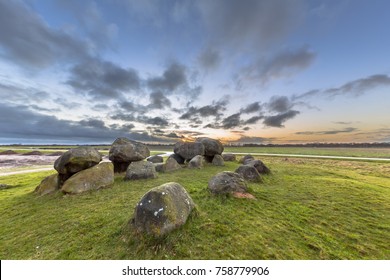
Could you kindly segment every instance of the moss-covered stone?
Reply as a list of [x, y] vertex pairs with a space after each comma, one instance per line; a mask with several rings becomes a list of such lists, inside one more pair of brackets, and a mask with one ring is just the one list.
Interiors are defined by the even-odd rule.
[[86, 191], [95, 190], [108, 186], [114, 183], [114, 168], [112, 163], [108, 162], [104, 162], [79, 172], [68, 179], [64, 184], [61, 189], [65, 193], [76, 194], [81, 193]]
[[136, 205], [133, 218], [131, 222], [136, 231], [157, 237], [163, 236], [185, 224], [191, 212], [195, 206], [192, 199], [184, 188], [179, 183], [171, 182], [152, 189], [143, 196], [138, 204]]
[[125, 179], [126, 180], [127, 180], [147, 179], [152, 178], [150, 179], [157, 178], [157, 173], [154, 164], [150, 162], [146, 161], [139, 161], [137, 162], [132, 162], [129, 166], [126, 172]]
[[39, 185], [36, 188], [34, 192], [42, 196], [47, 194], [52, 193], [59, 190], [59, 178], [58, 174], [53, 174], [43, 179]]
[[209, 180], [208, 187], [211, 192], [215, 194], [225, 194], [237, 192], [246, 192], [248, 187], [244, 179], [241, 175], [234, 172], [226, 171], [222, 172], [221, 172], [214, 176]]

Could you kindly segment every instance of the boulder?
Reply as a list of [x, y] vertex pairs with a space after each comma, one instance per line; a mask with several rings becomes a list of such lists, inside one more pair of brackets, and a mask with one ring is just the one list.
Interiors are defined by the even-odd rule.
[[147, 161], [154, 163], [163, 163], [164, 160], [162, 159], [164, 158], [158, 155], [154, 155], [154, 156], [149, 157], [148, 156]]
[[195, 168], [199, 169], [203, 168], [204, 162], [205, 161], [203, 156], [199, 155], [198, 155], [194, 157], [188, 162], [188, 168]]
[[224, 154], [226, 153], [222, 154], [223, 160], [226, 161], [236, 161], [236, 155], [229, 153]]
[[178, 162], [173, 158], [168, 158], [168, 159], [165, 164], [164, 167], [164, 172], [170, 172], [181, 169], [182, 168]]
[[152, 165], [154, 165], [156, 172], [164, 172], [165, 163], [155, 163]]
[[126, 170], [125, 180], [148, 179], [151, 178], [157, 178], [157, 173], [154, 164], [150, 162], [146, 161], [138, 161], [136, 162], [132, 162], [128, 167], [127, 172]]
[[72, 194], [76, 194], [92, 190], [95, 190], [112, 185], [114, 182], [114, 168], [112, 162], [104, 162], [79, 172], [68, 179], [61, 188], [61, 192]]
[[249, 162], [253, 160], [255, 160], [255, 159], [252, 155], [248, 154], [249, 155], [246, 155], [239, 160], [239, 163], [243, 164], [247, 164]]
[[221, 155], [224, 149], [223, 145], [222, 144], [219, 140], [211, 139], [212, 138], [202, 137], [204, 138], [200, 138], [196, 139], [196, 142], [202, 143], [204, 146], [204, 155], [207, 156]]
[[59, 182], [59, 175], [57, 174], [53, 174], [43, 179], [39, 185], [38, 185], [34, 191], [36, 193], [40, 195], [40, 196], [55, 192], [56, 191], [58, 191], [60, 187]]
[[113, 143], [110, 149], [109, 154], [109, 160], [113, 161], [114, 167], [114, 172], [122, 172], [126, 171], [130, 163], [136, 161], [140, 161], [150, 156], [150, 152], [148, 147], [141, 143], [127, 139], [128, 138], [117, 138]]
[[78, 172], [89, 168], [98, 164], [102, 159], [102, 155], [95, 148], [89, 147], [80, 147], [71, 149], [66, 152], [56, 160], [54, 164], [54, 168], [59, 172], [60, 186], [70, 177], [74, 174]]
[[228, 171], [224, 171], [219, 173], [211, 178], [208, 183], [208, 187], [211, 192], [215, 194], [225, 194], [239, 192], [246, 192], [247, 190], [247, 185], [243, 177], [240, 175], [236, 173]]
[[190, 214], [195, 206], [193, 201], [185, 189], [179, 184], [174, 182], [170, 182], [154, 188], [152, 189], [143, 196], [135, 208], [134, 215], [131, 222], [137, 232], [142, 233], [156, 237], [161, 237], [185, 224]]
[[185, 163], [185, 159], [184, 158], [177, 154], [173, 153], [174, 154], [170, 155], [168, 159], [171, 158], [172, 158], [179, 164], [183, 164]]
[[252, 166], [256, 168], [257, 171], [261, 174], [269, 174], [271, 172], [269, 168], [260, 160], [251, 160], [253, 161], [249, 161], [246, 165]]
[[241, 165], [234, 171], [237, 173], [241, 175], [244, 179], [249, 181], [258, 182], [262, 181], [261, 176], [255, 167], [247, 165]]
[[174, 153], [179, 155], [186, 160], [190, 160], [194, 157], [198, 155], [204, 156], [204, 146], [202, 143], [198, 142], [177, 142], [174, 147]]
[[212, 164], [216, 166], [224, 166], [225, 164], [224, 165], [224, 160], [222, 156], [217, 154], [218, 155], [215, 155], [212, 161]]

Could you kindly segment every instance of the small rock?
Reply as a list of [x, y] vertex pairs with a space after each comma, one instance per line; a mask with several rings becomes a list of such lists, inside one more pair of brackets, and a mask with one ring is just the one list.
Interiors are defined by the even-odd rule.
[[224, 160], [222, 156], [217, 154], [218, 155], [215, 155], [212, 161], [212, 164], [216, 166], [223, 166], [225, 165]]
[[154, 165], [156, 172], [164, 172], [165, 163], [154, 163]]
[[247, 190], [247, 185], [243, 177], [239, 174], [232, 172], [228, 171], [224, 171], [219, 173], [211, 178], [208, 183], [208, 187], [211, 192], [215, 194], [225, 194], [237, 192], [246, 192]]
[[247, 154], [249, 155], [246, 155], [239, 160], [239, 163], [243, 164], [247, 164], [249, 162], [253, 160], [255, 160], [255, 158], [251, 155]]
[[158, 155], [154, 155], [154, 156], [149, 157], [148, 156], [147, 161], [154, 163], [163, 163], [164, 160], [162, 159], [164, 158]]
[[170, 155], [168, 159], [171, 158], [172, 158], [179, 164], [183, 164], [185, 163], [185, 159], [179, 155], [174, 153], [175, 154]]
[[188, 166], [188, 168], [195, 168], [199, 169], [203, 168], [204, 162], [205, 161], [203, 156], [199, 155], [198, 155], [194, 157], [189, 161]]
[[181, 169], [182, 169], [182, 168], [174, 158], [168, 158], [168, 159], [165, 164], [164, 168], [164, 172], [170, 172], [175, 171]]
[[47, 194], [52, 193], [59, 190], [60, 187], [59, 182], [59, 178], [58, 174], [53, 174], [43, 179], [39, 185], [36, 188], [34, 192], [42, 196]]
[[247, 165], [241, 165], [234, 171], [239, 174], [246, 180], [256, 182], [260, 182], [262, 181], [261, 176], [255, 167]]
[[236, 155], [229, 153], [224, 153], [223, 155], [222, 153], [223, 160], [226, 161], [236, 161]]
[[269, 174], [271, 172], [269, 168], [260, 160], [251, 160], [253, 161], [249, 161], [246, 165], [252, 166], [256, 168], [257, 171], [261, 174]]
[[153, 163], [146, 161], [138, 161], [136, 162], [132, 162], [129, 166], [126, 172], [125, 179], [126, 180], [146, 179], [153, 178], [151, 179], [157, 178], [157, 173], [156, 171]]

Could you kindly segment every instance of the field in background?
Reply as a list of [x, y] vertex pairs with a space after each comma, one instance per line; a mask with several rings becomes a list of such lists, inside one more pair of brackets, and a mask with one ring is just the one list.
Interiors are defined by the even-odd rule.
[[[42, 179], [53, 171], [0, 177], [0, 184], [7, 184], [13, 187], [0, 190], [0, 259], [7, 259], [390, 259], [390, 167], [389, 163], [301, 159], [290, 159], [267, 157], [262, 159], [271, 168], [272, 174], [264, 177], [264, 183], [250, 184], [250, 192], [258, 199], [248, 200], [228, 197], [222, 198], [211, 195], [207, 189], [207, 181], [219, 171], [234, 170], [238, 165], [230, 162], [226, 167], [209, 166], [201, 170], [183, 170], [170, 174], [159, 174], [159, 179], [124, 182], [122, 176], [117, 176], [113, 187], [80, 195], [66, 196], [60, 194], [38, 197], [32, 192]], [[185, 226], [160, 241], [134, 235], [128, 228], [127, 224], [139, 199], [151, 188], [170, 181], [180, 182], [187, 190], [197, 205], [197, 210]]]

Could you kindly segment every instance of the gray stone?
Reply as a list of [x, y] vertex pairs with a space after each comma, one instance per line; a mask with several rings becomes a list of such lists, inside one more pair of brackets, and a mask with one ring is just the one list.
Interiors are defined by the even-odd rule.
[[61, 189], [62, 192], [72, 194], [76, 194], [88, 191], [95, 190], [112, 185], [114, 182], [114, 165], [110, 162], [104, 162], [79, 172], [68, 179], [64, 184]]
[[156, 172], [154, 164], [150, 162], [146, 161], [138, 161], [136, 162], [132, 162], [128, 167], [127, 172], [126, 170], [125, 180], [126, 180], [147, 179], [152, 178], [152, 179], [157, 178], [157, 172]]
[[237, 173], [241, 175], [244, 179], [249, 181], [258, 182], [262, 181], [261, 176], [255, 167], [247, 165], [241, 165], [234, 171]]
[[109, 159], [113, 162], [114, 166], [114, 172], [123, 172], [127, 170], [127, 168], [131, 162], [138, 161], [142, 160], [150, 156], [150, 152], [148, 147], [142, 143], [130, 140], [122, 137], [123, 138], [117, 138], [113, 143], [110, 149], [109, 154]]
[[156, 237], [161, 237], [180, 227], [185, 224], [190, 214], [195, 206], [193, 201], [185, 189], [178, 183], [171, 182], [152, 189], [144, 195], [136, 206], [131, 223], [133, 225], [137, 232], [142, 233]]
[[246, 155], [239, 160], [239, 163], [244, 164], [246, 164], [253, 160], [255, 160], [255, 159], [252, 155], [248, 154], [249, 155]]
[[204, 146], [202, 143], [198, 142], [177, 142], [174, 147], [174, 153], [179, 155], [186, 160], [190, 160], [194, 157], [198, 155], [204, 155]]
[[53, 174], [43, 179], [39, 185], [36, 188], [34, 192], [42, 196], [43, 195], [44, 195], [58, 191], [60, 187], [59, 182], [59, 178], [58, 174]]
[[214, 156], [212, 162], [213, 165], [218, 166], [223, 166], [225, 165], [224, 160], [222, 156], [217, 154], [217, 155]]
[[208, 187], [211, 192], [215, 194], [225, 194], [239, 192], [246, 192], [247, 190], [247, 185], [243, 177], [240, 175], [236, 173], [228, 171], [224, 171], [224, 172], [219, 173], [211, 178], [208, 183]]
[[251, 160], [253, 161], [249, 161], [246, 165], [252, 166], [256, 168], [257, 171], [261, 174], [269, 174], [271, 172], [269, 168], [260, 160]]
[[175, 154], [170, 155], [168, 159], [171, 158], [172, 158], [179, 164], [183, 164], [185, 163], [185, 159], [179, 155], [174, 153]]
[[219, 140], [214, 139], [205, 137], [201, 138], [196, 139], [196, 142], [199, 142], [203, 144], [204, 146], [204, 155], [207, 156], [221, 155], [224, 149], [223, 145], [222, 144]]
[[164, 172], [165, 163], [154, 163], [154, 165], [156, 172]]
[[158, 155], [154, 155], [154, 156], [149, 157], [148, 156], [147, 161], [154, 163], [163, 163], [164, 160], [162, 159], [164, 158]]
[[194, 157], [188, 162], [188, 168], [192, 168], [196, 169], [195, 168], [199, 169], [203, 168], [204, 164], [204, 160], [205, 161], [203, 156], [199, 155], [198, 155]]
[[182, 169], [182, 168], [174, 158], [168, 158], [165, 164], [164, 168], [164, 172], [170, 172], [175, 171], [181, 169]]
[[223, 160], [226, 161], [236, 161], [236, 155], [229, 153], [224, 153], [223, 155], [222, 153]]

